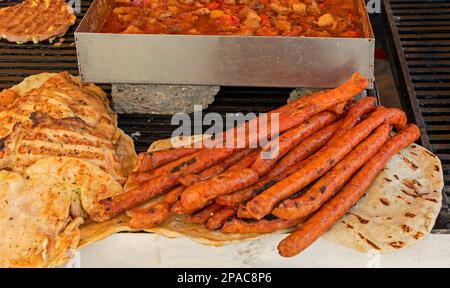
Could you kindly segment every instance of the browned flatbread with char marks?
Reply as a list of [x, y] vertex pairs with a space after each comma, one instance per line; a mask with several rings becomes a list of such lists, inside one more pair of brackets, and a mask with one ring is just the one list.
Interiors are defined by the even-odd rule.
[[75, 23], [76, 17], [72, 8], [63, 0], [27, 0], [17, 5], [0, 9], [0, 38], [3, 38], [11, 42], [15, 42], [19, 44], [31, 41], [35, 43], [60, 36], [63, 36], [67, 31], [69, 27]]

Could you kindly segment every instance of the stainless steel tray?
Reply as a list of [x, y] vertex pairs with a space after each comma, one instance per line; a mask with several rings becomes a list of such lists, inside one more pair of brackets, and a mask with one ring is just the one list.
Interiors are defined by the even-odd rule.
[[359, 71], [372, 82], [374, 78], [374, 53], [375, 41], [363, 0], [359, 0], [359, 16], [364, 28], [364, 38], [283, 37], [247, 36], [156, 35], [150, 34], [121, 34], [99, 33], [107, 16], [111, 10], [114, 0], [95, 0], [82, 21], [75, 34], [80, 74], [84, 81], [103, 83], [142, 83], [240, 86], [277, 87], [309, 87], [326, 88], [335, 87], [346, 80], [354, 71]]

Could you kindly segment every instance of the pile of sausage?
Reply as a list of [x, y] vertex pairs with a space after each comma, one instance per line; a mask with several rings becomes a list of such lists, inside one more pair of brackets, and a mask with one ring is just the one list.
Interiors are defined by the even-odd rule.
[[[268, 113], [268, 118], [277, 113], [279, 120], [279, 133], [273, 136], [270, 127], [257, 131], [258, 135], [246, 135], [244, 147], [250, 147], [261, 136], [274, 141], [256, 149], [236, 148], [203, 148], [185, 147], [140, 154], [137, 172], [131, 176], [137, 187], [114, 198], [100, 201], [98, 220], [106, 220], [128, 209], [132, 209], [131, 226], [137, 229], [151, 228], [160, 224], [171, 214], [185, 214], [190, 222], [203, 225], [212, 230], [220, 229], [224, 233], [266, 233], [299, 227], [278, 245], [281, 256], [293, 256], [301, 252], [332, 227], [364, 194], [386, 163], [392, 156], [418, 139], [420, 132], [416, 125], [408, 124], [404, 111], [376, 106], [376, 99], [368, 97], [355, 101], [353, 97], [366, 88], [368, 82], [357, 72], [345, 83], [338, 88], [309, 95]], [[271, 144], [276, 146], [278, 153], [270, 159], [265, 159], [262, 152], [267, 152]], [[135, 207], [162, 195], [164, 200], [145, 208]], [[213, 140], [224, 141], [238, 130], [232, 128]], [[256, 117], [243, 125], [253, 125], [258, 121]], [[397, 133], [390, 137], [393, 127]]]

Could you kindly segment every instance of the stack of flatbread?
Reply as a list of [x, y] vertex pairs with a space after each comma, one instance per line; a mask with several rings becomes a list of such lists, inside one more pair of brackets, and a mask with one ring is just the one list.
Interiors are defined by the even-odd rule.
[[122, 185], [135, 165], [136, 157], [132, 140], [117, 127], [117, 116], [110, 108], [106, 94], [99, 88], [93, 85], [85, 85], [67, 73], [53, 74], [44, 73], [28, 78], [18, 85], [0, 93], [0, 234], [5, 235], [0, 244], [0, 267], [39, 267], [58, 266], [70, 259], [75, 249], [79, 247], [81, 236], [81, 223], [90, 223], [89, 216], [95, 202], [122, 193]]

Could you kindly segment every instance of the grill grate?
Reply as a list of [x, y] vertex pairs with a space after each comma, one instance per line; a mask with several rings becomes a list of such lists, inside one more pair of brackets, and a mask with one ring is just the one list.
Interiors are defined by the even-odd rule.
[[[438, 155], [443, 164], [445, 185], [444, 190], [445, 196], [450, 197], [450, 4], [448, 0], [384, 0], [383, 16], [389, 25], [389, 32], [388, 40], [390, 57], [397, 73], [396, 78], [404, 106], [408, 108], [409, 116], [419, 124], [422, 131], [421, 143]], [[435, 229], [450, 229], [450, 214], [448, 210], [448, 200], [446, 199]]]

